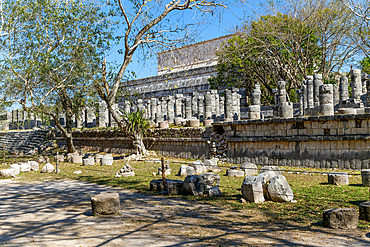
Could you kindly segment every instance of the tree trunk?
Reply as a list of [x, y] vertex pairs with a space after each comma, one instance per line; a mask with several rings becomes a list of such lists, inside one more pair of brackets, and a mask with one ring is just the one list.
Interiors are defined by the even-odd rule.
[[69, 133], [65, 136], [66, 138], [67, 145], [68, 151], [68, 153], [75, 153], [76, 151], [76, 149], [73, 142], [73, 138], [71, 133]]
[[142, 137], [141, 133], [136, 133], [129, 137], [132, 139], [133, 143], [133, 144], [136, 148], [136, 153], [139, 155], [145, 155], [147, 153]]

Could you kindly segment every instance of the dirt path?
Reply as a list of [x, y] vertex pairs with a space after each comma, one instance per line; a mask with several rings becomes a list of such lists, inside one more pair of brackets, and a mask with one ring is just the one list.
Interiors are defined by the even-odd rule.
[[[233, 211], [215, 207], [205, 204], [174, 198], [146, 195], [84, 182], [66, 180], [27, 184], [9, 180], [0, 180], [0, 246], [231, 246], [288, 246], [370, 246], [370, 239], [361, 230], [349, 231], [336, 231], [319, 227], [302, 228], [298, 226], [272, 223], [264, 216], [251, 211]], [[91, 213], [90, 196], [105, 191], [114, 191], [119, 192], [122, 206], [122, 215], [113, 217], [93, 217]]]

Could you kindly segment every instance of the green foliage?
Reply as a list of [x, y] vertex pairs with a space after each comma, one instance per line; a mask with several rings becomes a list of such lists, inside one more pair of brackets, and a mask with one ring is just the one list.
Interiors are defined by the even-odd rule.
[[362, 72], [365, 73], [370, 74], [370, 58], [368, 57], [366, 57], [359, 62], [361, 67]]
[[318, 36], [313, 28], [309, 26], [306, 22], [290, 16], [281, 14], [262, 16], [257, 20], [245, 25], [244, 29], [238, 33], [223, 46], [222, 50], [218, 53], [219, 61], [217, 68], [218, 74], [209, 80], [213, 88], [223, 88], [232, 86], [243, 87], [247, 88], [248, 93], [254, 88], [254, 83], [258, 82], [261, 86], [262, 96], [262, 101], [266, 103], [273, 103], [272, 88], [276, 88], [276, 82], [280, 80], [287, 80], [288, 92], [292, 88], [297, 87], [307, 74], [313, 73], [319, 64], [321, 54], [318, 45]]
[[130, 134], [136, 134], [141, 133], [142, 137], [143, 135], [145, 136], [147, 132], [147, 131], [150, 127], [149, 121], [144, 117], [145, 112], [143, 111], [134, 111], [136, 112], [129, 113], [125, 113], [124, 116], [125, 122], [127, 123], [126, 126], [126, 131]]

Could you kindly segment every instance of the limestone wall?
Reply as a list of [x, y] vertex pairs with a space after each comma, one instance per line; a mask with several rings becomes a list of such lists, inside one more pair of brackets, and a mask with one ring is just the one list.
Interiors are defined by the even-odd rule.
[[[209, 149], [207, 142], [208, 138], [144, 138], [144, 143], [149, 150], [154, 150], [160, 155], [171, 157], [176, 157], [190, 159], [204, 159], [208, 157]], [[78, 149], [82, 148], [86, 150], [104, 152], [122, 154], [135, 152], [132, 142], [129, 138], [74, 138], [74, 144]], [[60, 146], [66, 145], [64, 138], [57, 138], [58, 144]]]
[[304, 117], [285, 119], [275, 119], [257, 120], [239, 121], [219, 123], [214, 123], [214, 129], [219, 132], [225, 131], [227, 136], [228, 149], [227, 158], [228, 162], [239, 164], [245, 162], [251, 162], [263, 165], [282, 165], [324, 168], [361, 169], [365, 169], [369, 168], [370, 151], [370, 114], [361, 114], [357, 115], [344, 115], [309, 117]]

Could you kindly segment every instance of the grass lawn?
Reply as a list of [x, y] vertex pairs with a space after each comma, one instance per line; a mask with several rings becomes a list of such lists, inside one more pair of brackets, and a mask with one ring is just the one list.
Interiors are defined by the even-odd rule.
[[[223, 197], [201, 197], [181, 196], [189, 200], [196, 200], [216, 205], [224, 206], [228, 207], [232, 210], [242, 210], [251, 211], [255, 210], [266, 215], [271, 221], [292, 223], [304, 226], [312, 225], [317, 226], [321, 226], [322, 215], [322, 211], [331, 208], [340, 208], [349, 207], [358, 209], [358, 205], [362, 202], [369, 200], [369, 187], [361, 187], [361, 180], [360, 171], [344, 171], [350, 173], [350, 185], [346, 186], [335, 186], [327, 184], [327, 175], [321, 173], [330, 172], [333, 170], [287, 167], [279, 167], [283, 170], [299, 171], [299, 173], [285, 172], [283, 174], [287, 179], [294, 193], [294, 199], [297, 203], [288, 203], [266, 202], [261, 204], [249, 203], [240, 203], [241, 193], [240, 187], [244, 178], [233, 178], [225, 176], [226, 170], [232, 164], [225, 164], [220, 166], [224, 170], [220, 173], [221, 179], [220, 189], [223, 194]], [[62, 173], [56, 174], [45, 174], [38, 172], [22, 173], [15, 178], [22, 182], [27, 182], [51, 180], [66, 179], [85, 181], [110, 186], [133, 190], [146, 193], [150, 193], [149, 188], [149, 182], [154, 179], [159, 179], [161, 176], [153, 176], [153, 172], [156, 172], [160, 164], [153, 161], [130, 161], [116, 160], [112, 166], [83, 166], [79, 164], [73, 164], [62, 162], [58, 165]], [[172, 170], [172, 175], [166, 177], [169, 179], [181, 179], [176, 176], [179, 169], [180, 165], [193, 162], [188, 160], [171, 158], [165, 158]], [[137, 174], [133, 177], [114, 178], [115, 173], [126, 163], [131, 165]], [[20, 157], [22, 158], [7, 158], [6, 161], [9, 164], [19, 161], [33, 160], [30, 158]], [[370, 224], [365, 221], [359, 221], [359, 226], [366, 231], [370, 228]], [[72, 172], [82, 170], [82, 174], [74, 174]], [[4, 169], [8, 166], [0, 166], [0, 169]], [[55, 165], [55, 161], [51, 161], [52, 164]]]

